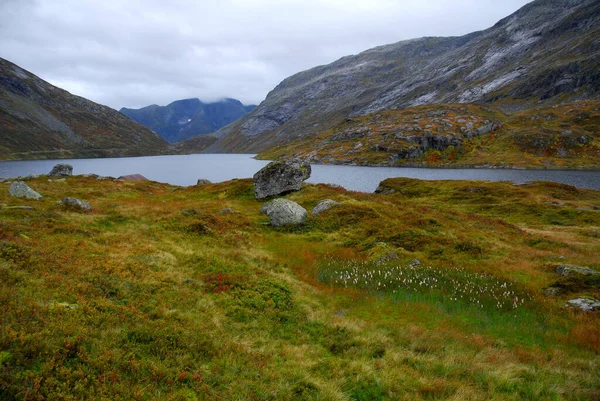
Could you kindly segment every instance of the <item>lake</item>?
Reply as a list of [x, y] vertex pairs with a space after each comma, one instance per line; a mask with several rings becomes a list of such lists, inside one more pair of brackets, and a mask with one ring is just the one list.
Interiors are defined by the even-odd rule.
[[[237, 178], [249, 178], [269, 162], [253, 159], [253, 155], [241, 154], [197, 154], [193, 155], [159, 156], [126, 158], [78, 159], [15, 161], [0, 162], [0, 176], [5, 178], [38, 174], [47, 174], [56, 163], [67, 163], [74, 166], [74, 174], [85, 174], [92, 173], [104, 176], [118, 176], [132, 174], [141, 174], [151, 180], [184, 186], [194, 185], [199, 177], [215, 182], [219, 182]], [[393, 177], [407, 177], [428, 180], [475, 180], [508, 181], [519, 183], [534, 181], [554, 181], [579, 187], [600, 190], [600, 171], [519, 170], [499, 169], [448, 169], [369, 167], [324, 165], [312, 165], [312, 177], [307, 182], [336, 184], [350, 190], [368, 192], [373, 192], [381, 180]]]

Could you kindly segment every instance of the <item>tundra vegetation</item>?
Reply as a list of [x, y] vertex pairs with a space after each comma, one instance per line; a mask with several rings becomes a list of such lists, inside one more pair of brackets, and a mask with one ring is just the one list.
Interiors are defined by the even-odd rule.
[[[156, 400], [436, 400], [591, 400], [600, 397], [600, 313], [587, 313], [564, 307], [569, 298], [600, 296], [596, 276], [557, 275], [556, 265], [569, 264], [600, 271], [600, 192], [551, 183], [516, 185], [504, 182], [385, 180], [379, 194], [358, 193], [327, 185], [308, 185], [285, 197], [310, 210], [325, 198], [341, 203], [296, 226], [272, 227], [256, 202], [251, 179], [182, 187], [148, 181], [123, 181], [77, 176], [58, 182], [43, 176], [25, 181], [44, 198], [37, 200], [11, 198], [4, 183], [0, 197], [0, 399], [35, 400], [125, 399]], [[86, 201], [93, 207], [89, 212], [56, 202], [68, 196]], [[547, 287], [558, 289], [548, 296]]]

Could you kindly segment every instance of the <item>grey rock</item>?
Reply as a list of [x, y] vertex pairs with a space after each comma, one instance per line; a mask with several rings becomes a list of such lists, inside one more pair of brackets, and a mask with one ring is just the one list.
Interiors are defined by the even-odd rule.
[[293, 225], [297, 225], [305, 223], [308, 213], [304, 208], [295, 202], [285, 199], [280, 198], [272, 201], [266, 212], [270, 220], [272, 226], [279, 227], [277, 226]]
[[263, 199], [272, 196], [284, 194], [293, 191], [300, 190], [302, 182], [309, 178], [311, 173], [311, 167], [309, 163], [296, 160], [291, 160], [287, 161], [275, 161], [270, 163], [253, 176], [255, 195], [256, 199]]
[[212, 184], [212, 182], [206, 179], [199, 179], [198, 178], [196, 186], [197, 185], [203, 185]]
[[270, 201], [265, 203], [261, 206], [260, 213], [263, 214], [267, 215], [268, 213], [268, 211], [272, 205], [272, 201]]
[[219, 210], [219, 214], [235, 214], [239, 212], [237, 212], [231, 208], [225, 208], [220, 211]]
[[127, 175], [121, 176], [117, 178], [118, 180], [131, 181], [143, 181], [148, 180], [147, 178], [140, 174], [130, 174], [132, 175]]
[[183, 283], [186, 284], [193, 284], [191, 285], [201, 284], [201, 282], [199, 280], [191, 279], [188, 278], [188, 279], [183, 280]]
[[396, 252], [392, 251], [388, 251], [383, 255], [378, 258], [376, 262], [377, 263], [379, 264], [388, 262], [392, 261], [397, 260], [399, 259], [399, 255]]
[[394, 189], [390, 188], [385, 186], [380, 183], [377, 188], [376, 187], [375, 193], [380, 194], [392, 194], [396, 192]]
[[599, 275], [600, 273], [594, 270], [588, 268], [572, 265], [562, 264], [556, 266], [556, 273], [562, 276], [567, 276], [575, 274], [586, 275]]
[[32, 199], [37, 200], [42, 199], [42, 195], [30, 188], [25, 182], [21, 181], [17, 181], [10, 184], [8, 191], [10, 196], [20, 198]]
[[600, 311], [600, 301], [595, 299], [581, 298], [577, 298], [567, 301], [565, 306], [581, 310], [587, 312], [591, 312]]
[[334, 201], [330, 199], [326, 199], [318, 202], [318, 203], [315, 207], [311, 212], [312, 216], [316, 216], [328, 210], [337, 206], [341, 205], [341, 203]]
[[77, 199], [77, 198], [66, 197], [57, 203], [60, 205], [62, 205], [77, 208], [85, 211], [89, 211], [93, 209], [87, 201]]
[[547, 296], [556, 296], [561, 294], [562, 293], [562, 289], [558, 287], [549, 287], [545, 289], [544, 294]]
[[53, 168], [48, 175], [50, 177], [65, 177], [72, 176], [73, 170], [73, 166], [68, 164], [58, 164], [53, 167]]

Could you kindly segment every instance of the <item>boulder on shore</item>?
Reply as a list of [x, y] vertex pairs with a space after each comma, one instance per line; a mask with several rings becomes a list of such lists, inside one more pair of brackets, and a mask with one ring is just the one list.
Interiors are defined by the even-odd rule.
[[25, 182], [21, 181], [16, 181], [10, 184], [8, 191], [10, 196], [18, 198], [22, 198], [31, 199], [37, 200], [42, 199], [42, 195], [30, 188]]
[[300, 190], [302, 182], [309, 178], [311, 174], [311, 167], [309, 163], [296, 160], [290, 160], [286, 161], [275, 161], [270, 163], [253, 176], [255, 194], [256, 200]]
[[121, 176], [117, 178], [118, 180], [133, 181], [144, 180], [148, 180], [147, 178], [140, 174], [130, 174], [132, 175], [127, 175]]
[[55, 165], [48, 175], [50, 177], [67, 177], [72, 176], [73, 170], [73, 166], [68, 164], [61, 164], [63, 163]]
[[77, 198], [66, 197], [57, 203], [60, 205], [68, 206], [86, 211], [89, 211], [93, 209], [87, 201], [77, 199]]
[[270, 219], [271, 225], [275, 227], [289, 225], [297, 225], [305, 223], [308, 213], [304, 208], [295, 202], [285, 199], [280, 198], [272, 201], [266, 209], [266, 213]]

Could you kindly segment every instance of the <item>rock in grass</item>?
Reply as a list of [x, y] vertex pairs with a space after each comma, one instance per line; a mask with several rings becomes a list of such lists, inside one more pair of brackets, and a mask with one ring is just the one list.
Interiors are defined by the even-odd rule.
[[556, 296], [560, 295], [563, 291], [560, 287], [549, 287], [545, 289], [544, 294], [547, 296]]
[[42, 195], [30, 188], [25, 182], [21, 181], [17, 181], [10, 184], [8, 191], [10, 196], [20, 198], [32, 199], [37, 200], [42, 199]]
[[587, 312], [591, 312], [600, 311], [600, 301], [595, 299], [581, 298], [577, 298], [575, 299], [569, 300], [565, 306], [571, 307], [577, 309]]
[[318, 203], [315, 207], [311, 212], [312, 216], [316, 216], [330, 209], [340, 205], [341, 203], [334, 201], [330, 199], [326, 199], [318, 202]]
[[275, 161], [270, 163], [262, 169], [257, 172], [253, 177], [255, 195], [256, 199], [263, 199], [272, 196], [279, 195], [290, 192], [300, 190], [302, 182], [309, 178], [311, 174], [311, 167], [309, 163], [296, 160], [288, 161]]
[[285, 199], [280, 198], [272, 201], [266, 212], [270, 220], [272, 226], [299, 225], [305, 223], [308, 213], [304, 208], [295, 202]]
[[126, 175], [118, 177], [118, 180], [133, 181], [144, 180], [148, 180], [147, 178], [140, 174], [132, 174], [130, 175]]
[[66, 197], [59, 201], [58, 204], [75, 208], [86, 211], [89, 211], [93, 209], [87, 201], [77, 199], [77, 198]]
[[235, 214], [239, 213], [237, 212], [231, 208], [225, 208], [221, 210], [220, 209], [219, 214]]
[[197, 185], [205, 185], [212, 184], [212, 182], [206, 179], [199, 179], [198, 178], [196, 186]]
[[58, 164], [53, 167], [53, 168], [48, 175], [50, 177], [65, 177], [72, 176], [73, 168], [73, 166], [68, 164]]
[[588, 268], [572, 265], [562, 264], [556, 266], [556, 273], [562, 276], [567, 276], [574, 275], [578, 274], [587, 276], [594, 275], [600, 275], [600, 272]]

